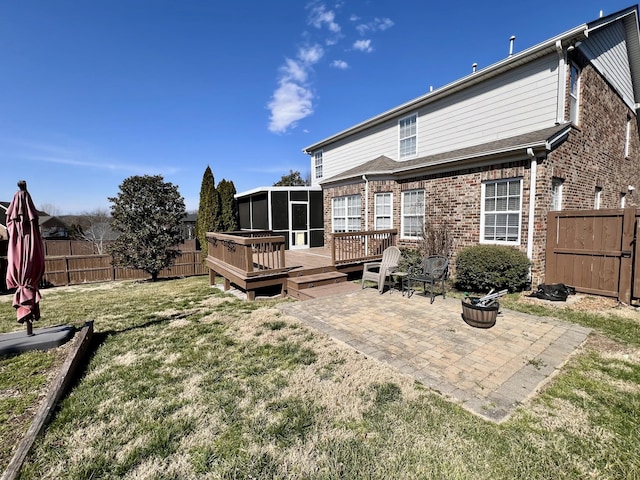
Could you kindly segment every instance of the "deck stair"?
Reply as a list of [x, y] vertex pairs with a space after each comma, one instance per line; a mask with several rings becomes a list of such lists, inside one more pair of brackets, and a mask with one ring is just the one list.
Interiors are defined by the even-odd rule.
[[287, 295], [302, 300], [315, 297], [311, 293], [306, 291], [314, 288], [346, 282], [348, 277], [346, 273], [339, 272], [336, 270], [331, 270], [325, 269], [325, 271], [317, 272], [313, 269], [303, 271], [290, 272], [286, 285]]

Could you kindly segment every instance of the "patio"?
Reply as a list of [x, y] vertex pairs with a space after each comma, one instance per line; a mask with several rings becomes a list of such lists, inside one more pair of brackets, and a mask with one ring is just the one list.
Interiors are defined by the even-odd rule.
[[282, 305], [283, 312], [381, 362], [385, 362], [485, 419], [497, 422], [505, 421], [516, 407], [534, 395], [564, 364], [588, 336], [590, 329], [549, 318], [544, 318], [503, 309], [494, 327], [487, 329], [469, 327], [461, 318], [461, 304], [459, 299], [437, 297], [432, 305], [429, 299], [417, 294], [410, 298], [403, 297], [397, 290], [380, 295], [376, 289], [369, 288], [338, 295]]

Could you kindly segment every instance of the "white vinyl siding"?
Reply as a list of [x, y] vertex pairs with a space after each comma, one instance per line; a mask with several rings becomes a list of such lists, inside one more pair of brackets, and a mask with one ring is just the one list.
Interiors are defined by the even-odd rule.
[[424, 190], [407, 191], [402, 193], [402, 206], [401, 237], [408, 239], [419, 239], [422, 235], [425, 212], [425, 194]]
[[376, 193], [374, 197], [374, 229], [377, 230], [392, 229], [392, 214], [393, 208], [392, 197], [392, 193], [388, 192], [383, 193]]
[[[548, 127], [555, 123], [557, 107], [557, 84], [558, 80], [557, 55], [553, 54], [540, 58], [512, 71], [427, 105], [417, 110], [417, 151], [420, 156], [430, 155], [506, 138]], [[398, 149], [398, 116], [383, 123], [324, 147], [324, 178], [329, 178], [383, 155], [395, 160], [400, 160]]]
[[417, 154], [417, 115], [415, 114], [403, 118], [398, 121], [399, 141], [399, 158], [401, 159], [413, 157]]
[[347, 196], [333, 198], [332, 205], [332, 232], [352, 232], [361, 230], [361, 199], [360, 195], [353, 195]]
[[629, 64], [628, 46], [626, 40], [624, 22], [620, 20], [603, 28], [601, 28], [590, 33], [578, 48], [582, 51], [601, 74], [616, 89], [630, 109], [635, 109], [634, 102], [633, 84]]
[[482, 209], [480, 230], [481, 234], [480, 243], [487, 243], [516, 245], [520, 244], [522, 200], [522, 179], [511, 179], [482, 183]]

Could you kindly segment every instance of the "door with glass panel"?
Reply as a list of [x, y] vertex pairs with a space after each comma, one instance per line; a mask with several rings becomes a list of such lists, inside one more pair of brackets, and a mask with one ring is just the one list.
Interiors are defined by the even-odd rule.
[[308, 218], [308, 202], [291, 202], [290, 205], [290, 249], [309, 248]]

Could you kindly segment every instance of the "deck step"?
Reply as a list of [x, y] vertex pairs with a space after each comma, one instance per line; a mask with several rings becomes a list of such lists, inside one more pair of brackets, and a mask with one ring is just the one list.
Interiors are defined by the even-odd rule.
[[287, 287], [292, 289], [299, 290], [311, 288], [331, 284], [345, 282], [347, 279], [347, 274], [335, 271], [330, 271], [328, 272], [302, 276], [290, 277], [287, 280]]
[[299, 290], [289, 289], [288, 296], [295, 298], [301, 301], [330, 296], [347, 294], [348, 293], [361, 290], [361, 285], [353, 282], [341, 282], [332, 284]]
[[330, 266], [312, 267], [299, 267], [292, 269], [289, 273], [290, 278], [321, 274], [331, 272], [336, 272], [337, 270], [334, 266], [328, 265]]

